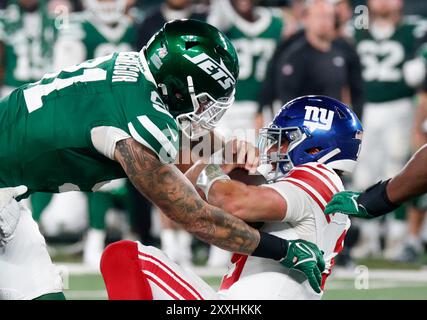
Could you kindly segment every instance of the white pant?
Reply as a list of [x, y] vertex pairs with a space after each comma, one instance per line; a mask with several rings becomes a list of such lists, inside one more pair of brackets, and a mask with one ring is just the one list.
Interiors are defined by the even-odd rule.
[[321, 296], [316, 294], [307, 294], [313, 290], [307, 290], [307, 281], [299, 283], [284, 273], [276, 272], [263, 272], [244, 277], [232, 285], [229, 289], [216, 292], [209, 285], [193, 272], [189, 269], [185, 269], [172, 261], [160, 250], [154, 247], [145, 246], [138, 242], [139, 259], [141, 268], [149, 283], [154, 300], [183, 300], [188, 299], [221, 300], [279, 300], [292, 299], [296, 300], [305, 299], [320, 299]]
[[356, 170], [354, 176], [354, 187], [357, 189], [364, 189], [380, 180], [392, 177], [402, 169], [410, 154], [410, 147], [411, 135], [414, 107], [411, 99], [402, 99], [378, 104], [369, 103], [365, 106], [363, 118], [364, 134], [361, 152]]
[[22, 206], [21, 213], [21, 217], [13, 238], [4, 248], [0, 248], [0, 300], [28, 300], [36, 298], [49, 293], [57, 293], [62, 291], [62, 279], [58, 271], [53, 264], [47, 250], [45, 241], [39, 230], [37, 223], [33, 219], [30, 210]]

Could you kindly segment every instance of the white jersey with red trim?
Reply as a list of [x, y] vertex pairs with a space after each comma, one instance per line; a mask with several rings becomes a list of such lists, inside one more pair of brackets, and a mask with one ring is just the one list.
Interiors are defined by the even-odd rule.
[[[286, 200], [287, 206], [286, 215], [282, 222], [265, 223], [261, 230], [288, 240], [303, 239], [315, 243], [324, 253], [326, 268], [322, 276], [322, 289], [334, 263], [334, 258], [342, 249], [345, 235], [350, 226], [350, 220], [346, 215], [338, 214], [327, 216], [323, 212], [326, 205], [331, 199], [334, 194], [344, 189], [341, 179], [333, 170], [322, 164], [313, 162], [295, 167], [283, 178], [273, 183], [263, 186], [274, 189]], [[288, 270], [275, 261], [256, 257], [234, 254], [228, 272], [224, 277], [220, 289], [224, 292], [232, 290], [234, 286], [238, 286], [238, 282], [246, 281], [255, 275], [265, 273], [266, 277], [276, 273], [287, 274], [289, 278], [287, 283], [277, 284], [294, 287], [300, 292], [295, 295], [301, 298], [321, 298], [308, 285], [304, 276], [301, 280], [301, 273], [294, 270]], [[296, 282], [300, 286], [295, 286]]]

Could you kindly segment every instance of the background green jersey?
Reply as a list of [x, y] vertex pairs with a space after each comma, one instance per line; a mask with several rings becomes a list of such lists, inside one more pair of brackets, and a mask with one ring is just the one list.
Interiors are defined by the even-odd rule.
[[415, 18], [404, 18], [398, 25], [393, 34], [389, 37], [381, 40], [375, 39], [370, 29], [361, 29], [355, 31], [355, 37], [357, 44], [357, 50], [360, 56], [363, 67], [363, 76], [365, 83], [366, 98], [368, 102], [379, 103], [405, 98], [412, 97], [415, 93], [414, 89], [407, 85], [404, 79], [403, 72], [403, 67], [405, 62], [413, 58], [418, 46], [425, 35], [425, 24], [422, 19]]
[[[59, 32], [59, 39], [68, 38], [80, 43], [80, 48], [85, 51], [82, 54], [83, 58], [82, 61], [107, 55], [115, 52], [130, 51], [134, 49], [136, 38], [136, 32], [131, 20], [127, 16], [123, 16], [117, 24], [113, 26], [109, 26], [97, 20], [95, 16], [89, 13], [75, 13], [71, 15], [68, 24], [64, 25]], [[139, 50], [141, 48], [135, 48]]]
[[55, 74], [47, 74], [38, 82], [20, 87], [0, 101], [0, 187], [13, 186], [24, 184], [29, 187], [29, 194], [36, 191], [57, 192], [74, 190], [93, 191], [105, 181], [125, 176], [119, 164], [113, 161], [115, 142], [131, 136], [138, 141], [158, 154], [160, 159], [165, 162], [173, 161], [178, 149], [178, 129], [175, 121], [166, 109], [156, 90], [144, 58], [138, 52], [124, 52], [84, 62], [79, 65], [67, 68]]
[[229, 29], [225, 31], [226, 34], [232, 42], [236, 49], [239, 59], [239, 69], [240, 67], [239, 78], [236, 88], [236, 101], [258, 101], [258, 95], [261, 84], [264, 80], [268, 64], [281, 37], [283, 25], [282, 17], [279, 12], [264, 8], [257, 8], [258, 20], [252, 23], [242, 19], [241, 17], [237, 17]]
[[55, 36], [52, 20], [48, 18], [43, 2], [41, 1], [41, 9], [33, 12], [25, 12], [16, 4], [9, 5], [6, 9], [0, 12], [0, 41], [4, 47], [4, 52], [3, 67], [5, 72], [4, 76], [3, 85], [10, 87], [16, 87], [31, 82], [36, 81], [42, 77], [44, 73], [48, 72], [51, 65], [52, 52], [51, 51]]

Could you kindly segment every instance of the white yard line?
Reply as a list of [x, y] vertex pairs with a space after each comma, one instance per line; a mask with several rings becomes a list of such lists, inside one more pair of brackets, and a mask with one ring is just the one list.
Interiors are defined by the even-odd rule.
[[[70, 275], [81, 275], [100, 274], [100, 270], [97, 268], [92, 268], [84, 265], [80, 263], [61, 263], [57, 262], [56, 265], [62, 269], [68, 271]], [[227, 268], [221, 268], [201, 267], [197, 266], [190, 269], [199, 276], [204, 277], [221, 277], [227, 272]]]
[[331, 274], [330, 279], [354, 279], [362, 274], [366, 270], [369, 274], [369, 279], [377, 279], [402, 281], [415, 282], [427, 282], [427, 270], [397, 270], [377, 269], [350, 269], [335, 268]]
[[[344, 279], [353, 280], [367, 270], [370, 279], [377, 279], [395, 281], [420, 282], [425, 284], [427, 281], [427, 270], [424, 269], [420, 270], [398, 270], [376, 269], [365, 269], [363, 268], [347, 269], [336, 267], [333, 271], [329, 279], [329, 280], [336, 279]], [[56, 265], [68, 271], [70, 275], [83, 275], [100, 274], [99, 270], [95, 268], [90, 268], [79, 263], [62, 263]], [[221, 268], [201, 267], [200, 266], [191, 268], [199, 277], [220, 277], [226, 273], [227, 269], [225, 268]]]

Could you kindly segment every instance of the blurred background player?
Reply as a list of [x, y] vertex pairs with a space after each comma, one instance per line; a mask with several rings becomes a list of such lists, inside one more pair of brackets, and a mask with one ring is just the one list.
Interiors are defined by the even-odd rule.
[[59, 70], [64, 67], [80, 63], [83, 61], [107, 55], [113, 52], [122, 51], [128, 51], [135, 48], [136, 38], [135, 28], [131, 19], [126, 13], [127, 9], [127, 0], [84, 0], [83, 4], [85, 9], [82, 13], [75, 13], [71, 15], [68, 22], [63, 25], [59, 31], [58, 39], [55, 45], [54, 52], [54, 62], [55, 70]]
[[203, 21], [207, 19], [208, 12], [206, 7], [201, 5], [195, 6], [191, 0], [167, 0], [146, 11], [142, 23], [138, 26], [137, 39], [137, 46], [140, 47], [144, 46], [154, 33], [168, 21], [178, 19], [195, 19]]
[[[347, 31], [352, 15], [350, 3], [346, 0], [338, 0], [336, 1], [306, 1], [300, 11], [300, 23], [303, 28], [284, 40], [279, 44], [268, 69], [267, 76], [268, 81], [264, 82], [260, 97], [260, 107], [259, 114], [269, 108], [274, 114], [283, 102], [289, 99], [310, 92], [314, 94], [327, 94], [346, 101], [360, 118], [364, 99], [360, 60], [353, 44], [353, 40]], [[325, 9], [330, 11], [322, 18]], [[327, 77], [332, 73], [336, 74], [336, 77]], [[300, 3], [298, 0], [292, 3]]]
[[349, 0], [332, 0], [335, 8], [335, 23], [336, 35], [334, 43], [343, 54], [345, 61], [347, 77], [348, 91], [344, 92], [345, 95], [344, 100], [350, 101], [350, 106], [360, 120], [362, 118], [363, 108], [365, 101], [364, 85], [362, 77], [362, 68], [360, 59], [356, 49], [354, 40], [351, 34], [352, 26], [352, 8]]
[[303, 21], [305, 29], [304, 35], [293, 41], [282, 53], [277, 59], [275, 74], [275, 96], [282, 104], [299, 96], [311, 94], [326, 95], [344, 101], [349, 104], [347, 71], [346, 66], [346, 61], [342, 52], [337, 46], [334, 41], [336, 37], [335, 10], [333, 5], [327, 1], [319, 0], [314, 0], [307, 5]]
[[[356, 189], [363, 189], [380, 179], [392, 176], [399, 171], [410, 155], [411, 127], [413, 119], [414, 109], [413, 98], [415, 94], [415, 89], [409, 85], [411, 81], [411, 74], [405, 74], [404, 69], [405, 64], [412, 59], [423, 36], [418, 27], [419, 20], [406, 18], [402, 14], [403, 0], [368, 0], [368, 5], [370, 17], [368, 29], [355, 29], [355, 39], [363, 67], [363, 75], [367, 103], [364, 108], [362, 121], [365, 128], [365, 137], [358, 168], [354, 176], [354, 184]], [[370, 255], [378, 255], [381, 251], [379, 221], [363, 222], [361, 229], [361, 238], [358, 246], [353, 252], [354, 257], [364, 257]], [[396, 219], [389, 219], [387, 227], [386, 247], [384, 253], [387, 258], [394, 258], [398, 254], [402, 239], [406, 231], [406, 225], [404, 221], [404, 208], [400, 208], [396, 213]]]
[[51, 20], [49, 19], [45, 0], [20, 0], [15, 2], [11, 2], [0, 14], [0, 51], [3, 74], [1, 84], [1, 96], [5, 96], [15, 88], [29, 82], [37, 81], [45, 72], [50, 71], [51, 51], [54, 41], [54, 33]]
[[246, 136], [242, 137], [255, 144], [256, 133], [247, 129], [259, 128], [263, 126], [264, 122], [261, 114], [257, 114], [259, 107], [258, 103], [261, 86], [264, 81], [267, 69], [274, 52], [285, 31], [282, 11], [256, 6], [257, 0], [218, 0], [213, 3], [209, 22], [215, 25], [225, 33], [235, 46], [239, 56], [240, 66], [239, 80], [236, 89], [236, 103], [230, 113], [226, 114], [219, 128], [220, 132], [227, 136], [239, 134]]

